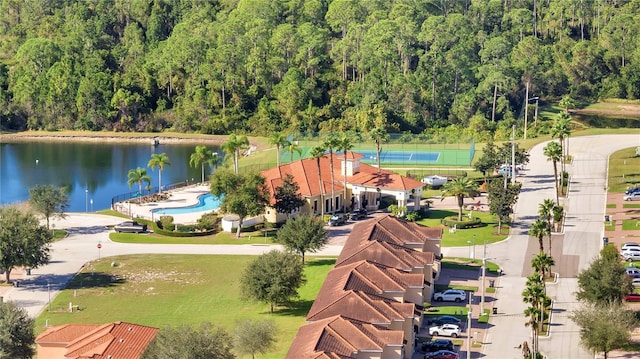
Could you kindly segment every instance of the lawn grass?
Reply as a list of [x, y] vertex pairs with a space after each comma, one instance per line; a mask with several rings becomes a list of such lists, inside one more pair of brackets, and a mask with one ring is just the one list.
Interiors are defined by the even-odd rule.
[[610, 192], [615, 192], [620, 193], [631, 187], [633, 187], [640, 184], [640, 157], [635, 157], [635, 147], [621, 150], [614, 153], [610, 156], [608, 178], [608, 187]]
[[606, 208], [616, 208], [616, 204], [608, 204], [607, 203]]
[[605, 222], [605, 231], [614, 231], [615, 229], [615, 225], [616, 221], [614, 219], [613, 221], [607, 222]]
[[[448, 217], [457, 215], [457, 211], [451, 210], [435, 210], [433, 209], [429, 211], [429, 217], [421, 219], [416, 223], [427, 226], [438, 228], [443, 228], [442, 247], [463, 246], [468, 246], [470, 241], [472, 245], [478, 246], [487, 243], [493, 243], [503, 240], [508, 236], [509, 230], [508, 224], [502, 223], [502, 234], [497, 234], [497, 221], [495, 217], [487, 212], [473, 211], [472, 215], [481, 219], [482, 223], [481, 227], [455, 230], [455, 233], [450, 233], [447, 227], [441, 224], [441, 219]], [[465, 210], [463, 214], [469, 213]]]
[[[442, 267], [453, 270], [469, 270], [478, 271], [482, 264], [482, 260], [478, 259], [472, 260], [468, 258], [450, 257], [442, 259]], [[487, 273], [497, 273], [500, 267], [495, 263], [490, 261], [486, 261], [486, 267]]]
[[462, 290], [472, 292], [478, 292], [479, 288], [476, 286], [455, 285], [439, 284], [435, 284], [434, 287], [435, 292], [441, 292], [450, 289]]
[[640, 208], [640, 203], [624, 203], [623, 206], [623, 208]]
[[[144, 234], [118, 233], [114, 232], [109, 234], [110, 239], [115, 242], [124, 243], [169, 244], [243, 244], [247, 245], [268, 244], [273, 244], [276, 236], [276, 231], [272, 231], [263, 233], [259, 232], [243, 233], [240, 238], [236, 238], [234, 233], [220, 232], [214, 235], [208, 236], [184, 237], [171, 237], [154, 234]], [[264, 233], [267, 233], [266, 237]]]
[[[269, 313], [269, 305], [243, 300], [240, 294], [239, 283], [244, 269], [256, 256], [178, 255], [145, 255], [115, 256], [107, 260], [97, 261], [84, 268], [52, 302], [50, 313], [46, 310], [35, 320], [36, 333], [43, 332], [46, 320], [51, 326], [69, 323], [90, 323], [99, 324], [114, 321], [125, 321], [157, 327], [182, 325], [197, 325], [203, 321], [209, 321], [228, 330], [233, 330], [236, 321], [243, 319], [274, 319], [278, 328], [277, 342], [274, 350], [261, 358], [283, 358], [310, 308], [328, 272], [334, 265], [336, 259], [310, 258], [305, 265], [306, 284], [299, 290], [300, 298], [290, 307], [277, 307], [273, 314]], [[81, 309], [72, 313], [68, 312], [69, 302]], [[110, 266], [112, 262], [117, 263], [115, 267]]]
[[622, 220], [622, 229], [625, 230], [640, 230], [640, 220], [632, 219], [624, 219], [626, 220]]

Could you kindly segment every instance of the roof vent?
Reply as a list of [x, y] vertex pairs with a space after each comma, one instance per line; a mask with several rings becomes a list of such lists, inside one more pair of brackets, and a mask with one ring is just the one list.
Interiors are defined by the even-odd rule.
[[122, 338], [120, 338], [119, 342], [122, 343], [123, 343], [124, 339]]

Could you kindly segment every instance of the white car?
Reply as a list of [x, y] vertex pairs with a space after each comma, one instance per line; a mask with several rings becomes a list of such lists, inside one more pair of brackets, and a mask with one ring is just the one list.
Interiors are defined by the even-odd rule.
[[635, 192], [624, 196], [623, 199], [626, 201], [633, 201], [640, 200], [640, 192]]
[[640, 260], [640, 247], [629, 247], [622, 251], [621, 250], [621, 255], [625, 260], [629, 261], [633, 261]]
[[640, 287], [640, 278], [634, 278], [632, 281], [632, 285], [635, 287]]
[[621, 248], [621, 251], [625, 251], [627, 249], [632, 247], [636, 248], [640, 248], [640, 244], [639, 244], [636, 242], [627, 242], [623, 244]]
[[466, 292], [462, 290], [450, 289], [448, 289], [442, 292], [438, 292], [433, 295], [434, 300], [437, 301], [453, 301], [458, 302], [465, 301], [466, 299]]
[[429, 328], [429, 335], [434, 336], [445, 336], [454, 337], [454, 338], [459, 336], [461, 331], [459, 326], [454, 324], [444, 324], [440, 326], [434, 326]]

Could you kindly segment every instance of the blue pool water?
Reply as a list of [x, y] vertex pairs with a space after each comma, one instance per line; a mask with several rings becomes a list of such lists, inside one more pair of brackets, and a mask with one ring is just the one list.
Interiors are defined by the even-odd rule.
[[153, 213], [158, 214], [164, 215], [181, 214], [204, 211], [209, 211], [220, 208], [220, 198], [215, 197], [211, 194], [206, 194], [198, 197], [199, 203], [194, 205], [185, 207], [167, 208], [160, 208], [152, 210]]
[[[382, 163], [387, 162], [437, 162], [439, 157], [439, 152], [417, 152], [413, 153], [409, 152], [393, 151], [381, 151], [380, 159]], [[364, 156], [363, 162], [376, 162], [376, 151], [362, 150], [358, 150], [356, 151]]]

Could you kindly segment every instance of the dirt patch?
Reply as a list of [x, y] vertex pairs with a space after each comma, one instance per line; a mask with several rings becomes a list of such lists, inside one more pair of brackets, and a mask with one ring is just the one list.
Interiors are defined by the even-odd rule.
[[593, 115], [613, 116], [626, 117], [631, 117], [635, 118], [640, 117], [640, 104], [631, 104], [605, 103], [595, 108], [577, 109], [573, 109], [568, 112], [576, 114]]

